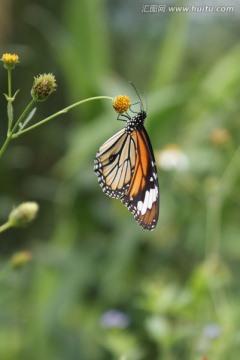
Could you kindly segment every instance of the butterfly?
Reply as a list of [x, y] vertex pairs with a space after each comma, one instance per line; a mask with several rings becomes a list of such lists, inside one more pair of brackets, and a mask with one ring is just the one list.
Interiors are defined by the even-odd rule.
[[140, 110], [135, 116], [131, 117], [127, 112], [120, 119], [118, 115], [118, 120], [126, 121], [126, 126], [110, 138], [99, 148], [94, 161], [94, 170], [98, 178], [98, 181], [104, 193], [113, 198], [120, 199], [124, 205], [128, 208], [141, 227], [148, 230], [153, 230], [157, 224], [159, 213], [159, 190], [158, 179], [153, 150], [148, 134], [144, 126], [144, 122], [147, 116], [146, 111], [143, 110], [143, 103], [134, 85], [132, 84], [139, 98]]

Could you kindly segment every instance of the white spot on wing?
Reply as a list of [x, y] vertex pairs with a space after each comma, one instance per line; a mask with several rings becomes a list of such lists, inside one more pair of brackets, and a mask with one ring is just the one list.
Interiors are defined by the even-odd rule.
[[151, 191], [151, 189], [149, 193], [149, 191], [146, 191], [144, 201], [143, 206], [141, 210], [141, 214], [144, 215], [146, 212], [148, 207], [148, 203]]
[[149, 190], [151, 191], [146, 191], [144, 201], [139, 201], [137, 204], [137, 208], [141, 213], [141, 215], [144, 215], [147, 211], [147, 210], [152, 208], [153, 203], [156, 202], [158, 195], [158, 189], [156, 185], [155, 188], [151, 189]]
[[142, 201], [138, 201], [137, 206], [138, 211], [141, 211], [142, 210], [143, 202]]

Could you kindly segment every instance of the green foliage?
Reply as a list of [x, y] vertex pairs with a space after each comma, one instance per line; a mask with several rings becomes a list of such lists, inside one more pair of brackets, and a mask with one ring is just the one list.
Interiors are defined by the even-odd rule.
[[[88, 103], [42, 127], [13, 140], [1, 161], [0, 219], [3, 224], [14, 204], [30, 198], [40, 203], [39, 217], [25, 229], [11, 229], [1, 234], [0, 305], [0, 358], [10, 360], [22, 359], [141, 360], [226, 360], [235, 360], [239, 354], [240, 337], [239, 278], [239, 166], [240, 162], [239, 133], [239, 65], [240, 51], [238, 40], [240, 33], [239, 14], [141, 13], [141, 5], [133, 2], [103, 2], [94, 0], [51, 2], [43, 1], [33, 4], [26, 0], [23, 5], [15, 1], [14, 20], [18, 30], [11, 41], [19, 44], [22, 68], [16, 81], [30, 84], [35, 73], [55, 72], [59, 90], [45, 103], [40, 105], [34, 117], [43, 118], [74, 102], [93, 96], [127, 94], [134, 101], [134, 95], [127, 81], [132, 80], [137, 87], [146, 91], [148, 115], [146, 125], [156, 154], [161, 192], [160, 219], [156, 230], [149, 233], [139, 228], [132, 216], [119, 201], [108, 198], [102, 193], [93, 170], [93, 159], [101, 143], [122, 127], [108, 101]], [[32, 260], [20, 268], [15, 268], [12, 255], [22, 249], [31, 252]], [[163, 156], [176, 164], [167, 169], [163, 161]], [[20, 109], [6, 109], [13, 117]], [[26, 100], [20, 91], [18, 98], [25, 106]]]

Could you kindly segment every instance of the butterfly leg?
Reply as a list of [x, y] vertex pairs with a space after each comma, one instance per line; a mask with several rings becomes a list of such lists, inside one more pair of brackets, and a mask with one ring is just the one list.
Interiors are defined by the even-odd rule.
[[126, 122], [127, 121], [132, 118], [126, 113], [126, 115], [124, 114], [119, 114], [117, 118], [117, 120]]

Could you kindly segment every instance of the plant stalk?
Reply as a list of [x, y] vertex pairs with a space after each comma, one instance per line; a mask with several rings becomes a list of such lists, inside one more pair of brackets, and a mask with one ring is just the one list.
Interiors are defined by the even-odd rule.
[[98, 97], [94, 97], [82, 100], [75, 103], [63, 109], [48, 117], [29, 127], [14, 134], [13, 134], [12, 138], [16, 138], [38, 127], [48, 122], [58, 116], [63, 114], [76, 107], [87, 102], [95, 100], [109, 99], [109, 100], [113, 101], [113, 99], [112, 97], [104, 96], [96, 96]]
[[0, 233], [4, 232], [5, 231], [11, 227], [12, 225], [13, 224], [9, 221], [7, 221], [7, 222], [0, 226]]

